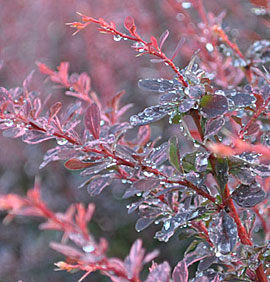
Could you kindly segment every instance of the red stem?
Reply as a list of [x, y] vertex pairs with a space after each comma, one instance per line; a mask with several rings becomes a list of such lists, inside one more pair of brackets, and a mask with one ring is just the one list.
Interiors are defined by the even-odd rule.
[[228, 184], [226, 184], [224, 193], [224, 197], [225, 203], [226, 203], [230, 210], [231, 215], [234, 219], [237, 226], [238, 234], [239, 237], [242, 244], [248, 245], [252, 246], [253, 244], [249, 236], [240, 219], [236, 209], [234, 205], [233, 201], [230, 197], [230, 193], [229, 189]]

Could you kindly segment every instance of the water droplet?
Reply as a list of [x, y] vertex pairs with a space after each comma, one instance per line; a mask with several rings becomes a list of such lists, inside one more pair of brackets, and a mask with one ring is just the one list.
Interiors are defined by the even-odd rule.
[[13, 126], [14, 124], [15, 123], [11, 120], [7, 120], [5, 123], [6, 126], [9, 127]]
[[114, 35], [113, 37], [114, 41], [118, 41], [117, 42], [121, 40], [123, 38], [119, 35]]
[[214, 51], [214, 48], [212, 44], [211, 43], [207, 43], [205, 47], [206, 47], [206, 48], [210, 53]]
[[88, 253], [90, 253], [94, 251], [95, 249], [96, 248], [92, 245], [87, 245], [83, 247], [83, 250]]
[[170, 221], [166, 221], [164, 224], [164, 229], [167, 230], [170, 228]]
[[68, 143], [68, 142], [69, 141], [64, 138], [61, 138], [57, 139], [57, 144], [61, 146], [62, 145], [64, 145]]
[[182, 6], [184, 9], [188, 9], [191, 8], [192, 4], [189, 2], [182, 2]]

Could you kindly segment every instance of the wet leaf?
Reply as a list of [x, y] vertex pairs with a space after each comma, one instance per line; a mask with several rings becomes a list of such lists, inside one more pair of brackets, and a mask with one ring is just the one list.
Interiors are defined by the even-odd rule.
[[259, 61], [259, 63], [266, 63], [270, 61], [269, 51], [270, 45], [270, 41], [268, 40], [258, 40], [260, 41], [255, 41], [249, 48], [246, 53], [248, 58], [253, 60], [255, 59]]
[[251, 106], [255, 104], [256, 100], [256, 98], [250, 93], [238, 92], [235, 90], [226, 90], [225, 93], [226, 97], [233, 102], [233, 105], [237, 108]]
[[201, 109], [202, 115], [206, 118], [215, 118], [220, 116], [224, 114], [228, 111], [228, 102], [225, 96], [221, 95], [206, 95], [204, 96], [203, 96], [200, 102]]
[[141, 179], [136, 181], [128, 188], [123, 196], [124, 199], [135, 195], [135, 194], [147, 191], [150, 191], [159, 187], [160, 183], [160, 181], [161, 180], [148, 178], [149, 179]]
[[94, 103], [92, 103], [87, 109], [85, 115], [85, 119], [84, 121], [86, 129], [92, 134], [95, 139], [98, 139], [100, 134], [100, 120], [101, 120], [99, 107]]
[[90, 175], [99, 173], [110, 166], [110, 161], [105, 161], [101, 162], [98, 162], [89, 164], [86, 169], [81, 172], [80, 175], [83, 176], [88, 176]]
[[264, 191], [258, 183], [254, 182], [252, 184], [248, 185], [241, 184], [231, 195], [232, 198], [239, 206], [247, 208], [253, 207], [265, 199], [266, 195], [265, 191]]
[[209, 256], [201, 260], [198, 266], [197, 271], [200, 271], [207, 270], [212, 264], [216, 262], [217, 258], [215, 255], [210, 255], [212, 256]]
[[269, 177], [270, 175], [270, 166], [268, 165], [258, 165], [253, 167], [252, 166], [252, 171], [258, 175], [262, 177]]
[[135, 228], [137, 232], [139, 232], [145, 229], [149, 226], [154, 222], [155, 218], [141, 217], [143, 218], [139, 218], [136, 223]]
[[185, 113], [192, 109], [193, 108], [195, 104], [195, 100], [189, 99], [186, 99], [182, 100], [180, 105], [178, 107], [179, 112], [181, 113]]
[[98, 175], [94, 177], [90, 180], [90, 182], [87, 187], [87, 190], [91, 197], [93, 197], [99, 194], [103, 191], [103, 189], [109, 185], [110, 185], [112, 180], [110, 176], [102, 176]]
[[153, 149], [150, 154], [147, 158], [147, 161], [154, 165], [156, 167], [160, 166], [163, 163], [168, 159], [167, 151], [168, 151], [168, 142], [164, 143], [160, 146]]
[[176, 170], [180, 171], [181, 167], [180, 160], [180, 152], [179, 148], [178, 141], [177, 137], [173, 136], [169, 139], [168, 143], [169, 145], [168, 150], [169, 160], [170, 162]]
[[27, 130], [22, 139], [25, 142], [29, 144], [37, 144], [47, 140], [55, 138], [54, 136], [48, 135], [45, 133], [41, 131], [33, 130]]
[[189, 88], [188, 96], [193, 99], [199, 99], [203, 96], [205, 92], [205, 88], [203, 86], [199, 85], [194, 85], [196, 86], [189, 86], [188, 90]]
[[201, 152], [203, 153], [198, 153], [196, 157], [195, 163], [196, 169], [199, 173], [200, 172], [206, 171], [206, 170], [208, 166], [208, 160], [210, 153], [208, 152]]
[[160, 96], [159, 100], [161, 104], [175, 102], [180, 100], [181, 99], [181, 95], [179, 93], [175, 92], [170, 92], [165, 94], [164, 94]]
[[208, 229], [210, 239], [214, 245], [217, 253], [225, 255], [230, 253], [233, 249], [236, 243], [238, 234], [236, 225], [232, 217], [227, 214], [224, 210], [221, 210], [220, 213], [213, 216]]
[[237, 167], [233, 167], [230, 169], [230, 173], [234, 175], [242, 184], [249, 185], [253, 182], [255, 181], [255, 176], [250, 167], [246, 166], [241, 166]]
[[131, 125], [135, 126], [146, 125], [157, 121], [163, 118], [164, 117], [173, 110], [174, 106], [170, 104], [166, 104], [162, 105], [152, 106], [147, 108], [142, 112], [136, 115], [134, 115], [130, 117], [130, 121]]
[[191, 220], [195, 219], [199, 217], [207, 211], [205, 207], [199, 207], [199, 208], [191, 210], [178, 212], [178, 214], [167, 220], [164, 223], [161, 231], [159, 231], [155, 234], [155, 238], [161, 241], [167, 242], [171, 236], [172, 237], [174, 235], [175, 231], [179, 226], [184, 225], [190, 220]]
[[175, 87], [173, 81], [168, 80], [164, 79], [142, 79], [144, 80], [139, 80], [138, 85], [141, 89], [149, 91], [160, 92], [167, 92], [175, 89]]
[[173, 280], [173, 282], [188, 282], [189, 273], [188, 272], [188, 268], [186, 262], [183, 260], [178, 263], [174, 269], [172, 276]]
[[207, 120], [205, 127], [204, 138], [206, 139], [211, 136], [216, 135], [219, 131], [224, 125], [225, 123], [225, 119], [222, 117], [218, 117], [214, 119], [211, 119]]

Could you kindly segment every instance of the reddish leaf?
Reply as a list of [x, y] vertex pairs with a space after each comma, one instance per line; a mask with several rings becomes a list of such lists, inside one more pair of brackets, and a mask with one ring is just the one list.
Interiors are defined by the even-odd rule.
[[158, 264], [153, 264], [155, 265], [151, 267], [150, 271], [151, 271], [147, 278], [146, 282], [169, 282], [170, 280], [170, 270], [171, 272], [170, 265], [169, 266], [168, 262], [162, 262], [164, 263], [157, 265]]
[[56, 103], [50, 107], [50, 113], [49, 118], [51, 119], [57, 115], [60, 110], [62, 106], [61, 102], [58, 102]]
[[267, 0], [250, 0], [251, 3], [257, 6], [258, 6], [262, 7], [267, 8], [268, 4], [269, 1]]
[[85, 121], [84, 119], [86, 129], [92, 134], [95, 139], [98, 139], [100, 134], [100, 120], [101, 120], [99, 107], [98, 107], [96, 103], [92, 103], [87, 109], [85, 115]]
[[173, 282], [188, 282], [188, 278], [189, 274], [188, 273], [188, 269], [187, 265], [185, 261], [180, 261], [174, 269], [172, 276], [173, 278]]
[[101, 193], [105, 187], [106, 187], [111, 184], [112, 178], [108, 176], [102, 176], [98, 175], [98, 176], [92, 178], [87, 188], [87, 190], [91, 197], [93, 197]]
[[158, 44], [156, 39], [153, 35], [151, 38], [151, 42], [153, 46], [156, 50], [159, 50]]
[[133, 17], [129, 16], [127, 17], [126, 18], [124, 24], [127, 30], [132, 34], [134, 34], [136, 32], [136, 28], [135, 23]]
[[86, 168], [92, 165], [92, 163], [85, 163], [79, 160], [80, 159], [72, 158], [65, 162], [65, 167], [71, 170], [79, 170], [85, 168]]

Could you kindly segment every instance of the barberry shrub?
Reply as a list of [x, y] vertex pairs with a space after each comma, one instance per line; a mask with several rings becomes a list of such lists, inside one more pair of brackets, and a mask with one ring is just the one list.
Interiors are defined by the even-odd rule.
[[[139, 34], [134, 19], [129, 15], [124, 22], [125, 32], [117, 29], [115, 23], [79, 14], [82, 21], [67, 24], [76, 29], [75, 34], [92, 23], [97, 24], [102, 33], [111, 34], [115, 41], [128, 40], [132, 42], [132, 48], [140, 55], [150, 54], [153, 63], [164, 63], [175, 74], [170, 78], [144, 78], [138, 81], [138, 88], [158, 96], [158, 103], [130, 117], [129, 121], [124, 121], [132, 104], [121, 106], [120, 100], [125, 92], [120, 92], [108, 99], [104, 108], [100, 98], [91, 90], [90, 78], [86, 73], [69, 75], [69, 64], [62, 61], [56, 72], [41, 62], [36, 63], [40, 71], [54, 83], [66, 89], [65, 94], [75, 98], [76, 102], [66, 108], [62, 108], [62, 102], [57, 102], [47, 107], [36, 91], [31, 91], [30, 84], [33, 72], [24, 80], [23, 86], [10, 89], [0, 87], [0, 125], [4, 137], [20, 138], [26, 143], [35, 145], [54, 138], [58, 145], [47, 151], [41, 164], [41, 169], [53, 161], [65, 160], [64, 166], [70, 170], [80, 170], [80, 175], [86, 178], [80, 187], [87, 190], [91, 197], [97, 196], [115, 180], [120, 180], [127, 185], [122, 197], [128, 201], [128, 213], [138, 212], [138, 219], [135, 225], [136, 231], [142, 231], [154, 223], [160, 224], [160, 229], [153, 237], [158, 240], [169, 243], [170, 238], [180, 230], [181, 238], [192, 238], [191, 243], [176, 266], [170, 266], [169, 262], [155, 263], [158, 251], [147, 254], [140, 239], [136, 240], [124, 260], [107, 256], [108, 242], [104, 239], [96, 240], [88, 227], [94, 211], [94, 203], [85, 207], [81, 204], [73, 204], [63, 213], [52, 211], [41, 197], [41, 182], [37, 178], [33, 189], [29, 190], [26, 196], [7, 194], [0, 196], [0, 208], [8, 213], [4, 220], [6, 224], [17, 215], [42, 217], [45, 221], [39, 228], [57, 230], [63, 233], [61, 242], [51, 242], [50, 247], [64, 256], [66, 261], [55, 262], [57, 269], [71, 272], [82, 271], [81, 281], [93, 272], [97, 271], [115, 281], [141, 282], [143, 265], [152, 262], [144, 282], [221, 281], [267, 281], [270, 276], [269, 224], [270, 144], [269, 118], [270, 86], [270, 76], [268, 72], [270, 41], [263, 39], [254, 41], [243, 54], [237, 44], [231, 41], [222, 27], [223, 14], [216, 17], [206, 13], [202, 1], [182, 2], [183, 8], [190, 4], [197, 10], [202, 20], [205, 48], [195, 53], [185, 67], [177, 67], [173, 61], [180, 53], [185, 40], [180, 40], [171, 56], [164, 54], [163, 47], [169, 35], [167, 29], [158, 39], [153, 36], [147, 41]], [[175, 129], [167, 141], [165, 136], [152, 140], [150, 125], [168, 117], [168, 124]], [[256, 5], [254, 12], [265, 17], [269, 16], [270, 7], [268, 1], [251, 1]], [[133, 139], [128, 136], [131, 131], [138, 133]], [[190, 266], [195, 267], [195, 272], [188, 271]]]

